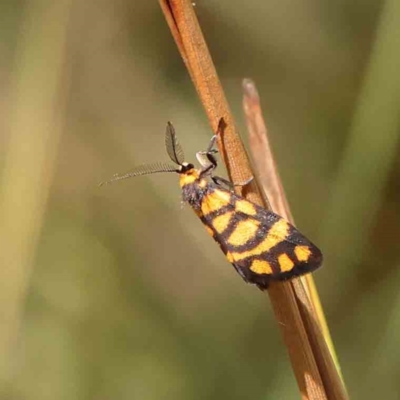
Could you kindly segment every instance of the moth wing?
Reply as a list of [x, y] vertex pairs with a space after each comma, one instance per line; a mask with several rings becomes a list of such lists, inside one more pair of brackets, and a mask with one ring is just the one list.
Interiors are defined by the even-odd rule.
[[[246, 282], [255, 284], [262, 289], [266, 289], [271, 280], [279, 281], [285, 280], [311, 272], [320, 266], [322, 262], [322, 255], [318, 248], [314, 245], [287, 221], [278, 215], [252, 203], [227, 191], [213, 191], [213, 197], [205, 198], [204, 209], [205, 213], [202, 218], [203, 223], [207, 226], [212, 236], [219, 245], [229, 261]], [[213, 212], [206, 212], [213, 208]]]

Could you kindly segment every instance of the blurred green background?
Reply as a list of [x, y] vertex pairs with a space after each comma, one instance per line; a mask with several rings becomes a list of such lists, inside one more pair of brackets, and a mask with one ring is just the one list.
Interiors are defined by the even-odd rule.
[[[1, 398], [17, 400], [76, 399], [299, 399], [297, 387], [267, 296], [241, 280], [188, 207], [182, 207], [177, 177], [171, 174], [143, 177], [100, 188], [96, 183], [143, 162], [166, 160], [164, 137], [165, 121], [173, 121], [189, 162], [196, 151], [206, 147], [211, 133], [204, 113], [156, 1], [3, 0], [0, 4], [0, 261], [0, 358]], [[245, 138], [245, 123], [241, 106], [241, 79], [251, 76], [257, 83], [283, 181], [298, 227], [324, 250], [326, 263], [315, 277], [350, 395], [355, 399], [400, 399], [400, 277], [399, 268], [400, 206], [399, 163], [400, 59], [400, 1], [250, 0], [198, 0], [195, 8], [235, 116]]]

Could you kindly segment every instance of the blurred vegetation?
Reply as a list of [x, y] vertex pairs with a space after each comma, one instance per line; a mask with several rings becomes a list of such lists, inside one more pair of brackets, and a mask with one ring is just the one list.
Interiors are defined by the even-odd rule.
[[[0, 340], [1, 399], [62, 399], [292, 399], [300, 396], [266, 296], [240, 279], [188, 207], [182, 207], [176, 177], [156, 175], [101, 188], [96, 183], [137, 164], [166, 159], [163, 138], [166, 120], [173, 121], [189, 161], [208, 143], [211, 132], [156, 1], [61, 1], [30, 0], [0, 2], [0, 149], [0, 233], [1, 237]], [[247, 75], [257, 81], [281, 173], [298, 227], [317, 244], [321, 244], [326, 256], [325, 266], [315, 276], [350, 395], [361, 399], [399, 399], [400, 354], [397, 340], [400, 318], [398, 239], [400, 235], [399, 143], [400, 65], [398, 50], [400, 11], [396, 1], [256, 1], [209, 0], [196, 2], [196, 10], [231, 104], [244, 133], [241, 105], [241, 79]]]

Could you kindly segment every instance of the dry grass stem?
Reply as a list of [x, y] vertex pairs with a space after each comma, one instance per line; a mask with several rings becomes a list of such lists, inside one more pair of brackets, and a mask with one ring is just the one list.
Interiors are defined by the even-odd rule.
[[[253, 175], [250, 165], [232, 115], [205, 41], [190, 1], [182, 0], [160, 0], [160, 4], [182, 57], [188, 70], [201, 101], [204, 107], [213, 131], [216, 131], [220, 118], [223, 117], [227, 125], [223, 135], [219, 141], [220, 150], [228, 171], [229, 176], [234, 183], [241, 183], [249, 181]], [[261, 204], [258, 188], [253, 181], [244, 187], [237, 188], [240, 193], [247, 196], [255, 202]]]
[[[183, 59], [188, 69], [213, 130], [216, 130], [219, 119], [223, 117], [227, 123], [227, 127], [222, 138], [218, 144], [232, 182], [237, 183], [247, 182], [254, 175], [239, 135], [210, 55], [195, 14], [191, 2], [186, 0], [160, 0], [161, 6]], [[328, 397], [329, 390], [325, 389], [313, 350], [312, 345], [303, 319], [304, 310], [299, 308], [298, 298], [294, 295], [293, 286], [289, 283], [272, 285], [268, 292], [279, 324], [282, 328], [283, 337], [289, 353], [293, 368], [301, 394], [303, 399], [341, 399], [346, 397]], [[237, 189], [243, 196], [256, 203], [263, 204], [263, 200], [255, 180], [249, 184]], [[310, 303], [305, 291], [301, 301]], [[273, 198], [285, 201], [285, 197], [277, 194]], [[279, 190], [283, 191], [281, 185]]]
[[[297, 302], [302, 321], [302, 329], [305, 329], [314, 358], [318, 367], [328, 399], [339, 399], [346, 398], [346, 392], [341, 379], [339, 366], [337, 362], [326, 322], [312, 275], [308, 275], [281, 285], [273, 285], [279, 287], [289, 285], [293, 287], [293, 292], [288, 292], [289, 296], [293, 295]], [[246, 78], [243, 83], [244, 94], [243, 103], [248, 129], [250, 146], [257, 171], [259, 175], [258, 179], [263, 190], [270, 203], [272, 210], [283, 216], [294, 224], [293, 218], [289, 208], [285, 193], [274, 158], [262, 112], [259, 95], [254, 82]], [[285, 331], [286, 327], [282, 325], [282, 330]], [[279, 314], [278, 318], [284, 317]], [[288, 333], [283, 332], [284, 336]]]

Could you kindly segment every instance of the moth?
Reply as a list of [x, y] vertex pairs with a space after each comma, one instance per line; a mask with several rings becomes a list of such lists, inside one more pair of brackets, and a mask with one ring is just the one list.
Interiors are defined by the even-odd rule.
[[116, 174], [112, 179], [100, 184], [105, 184], [133, 177], [163, 172], [173, 172], [178, 174], [183, 201], [189, 204], [208, 232], [219, 245], [227, 259], [246, 282], [253, 284], [263, 290], [267, 289], [271, 281], [283, 281], [312, 272], [321, 266], [323, 258], [321, 251], [308, 239], [284, 218], [237, 195], [232, 191], [233, 185], [228, 181], [213, 174], [217, 166], [215, 143], [224, 123], [221, 118], [217, 133], [213, 136], [207, 149], [196, 154], [197, 159], [201, 165], [201, 169], [196, 169], [193, 164], [185, 162], [183, 150], [177, 139], [173, 125], [169, 121], [166, 130], [165, 143], [168, 156], [174, 164], [161, 162], [139, 166], [124, 174]]

